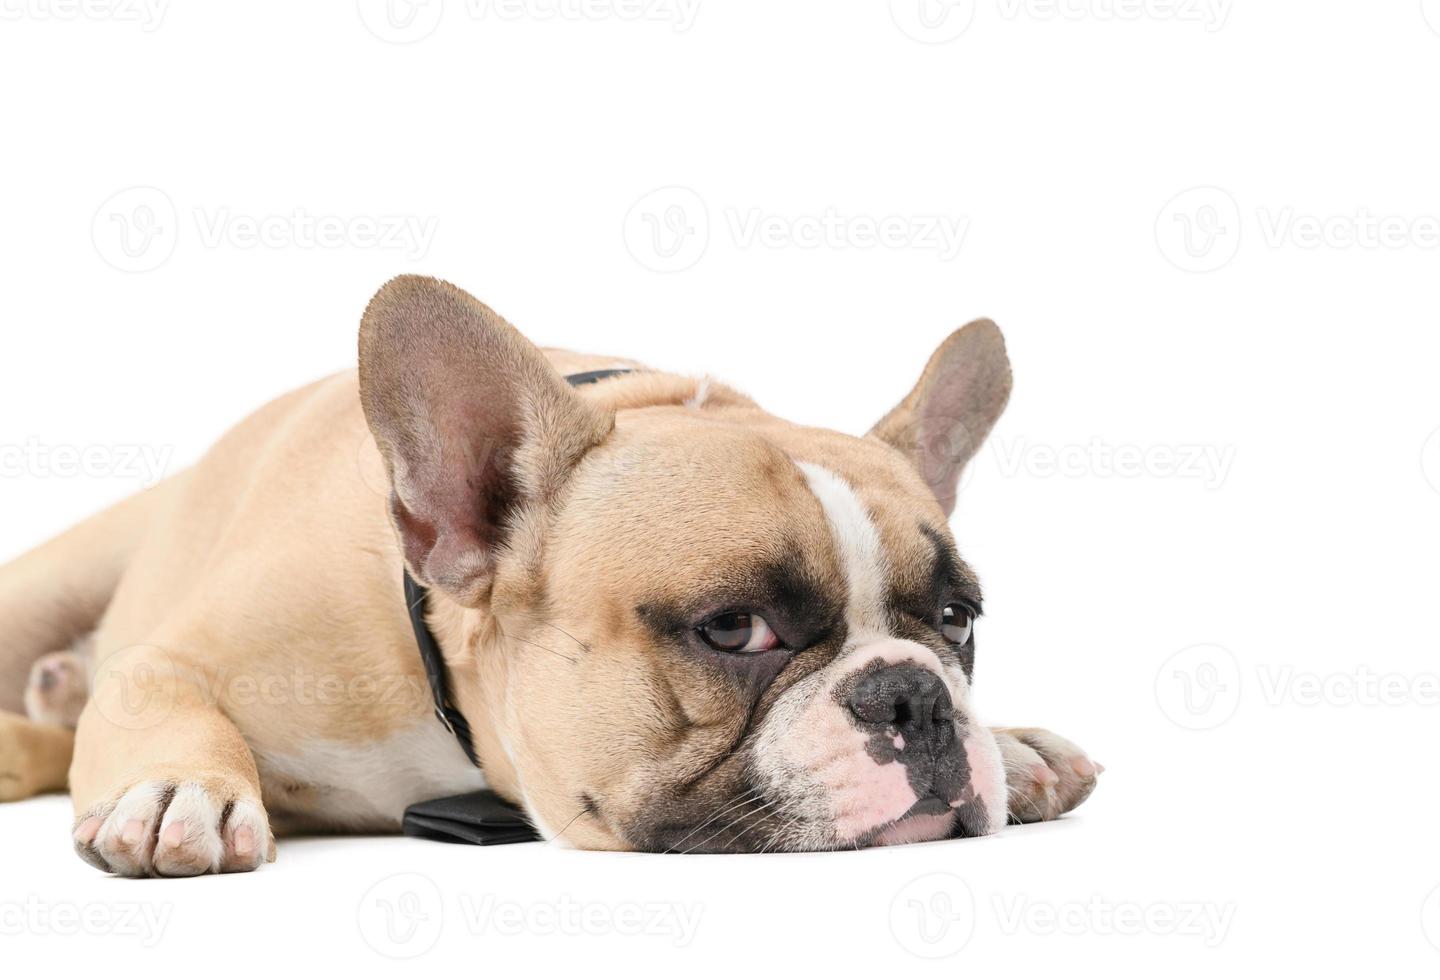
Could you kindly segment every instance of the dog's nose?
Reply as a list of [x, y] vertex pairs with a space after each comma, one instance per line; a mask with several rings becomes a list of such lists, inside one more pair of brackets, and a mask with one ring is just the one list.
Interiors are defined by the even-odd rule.
[[865, 675], [856, 684], [848, 700], [848, 706], [853, 715], [867, 726], [893, 727], [908, 737], [929, 735], [933, 731], [946, 728], [953, 717], [953, 705], [947, 687], [936, 673], [914, 664], [886, 665]]

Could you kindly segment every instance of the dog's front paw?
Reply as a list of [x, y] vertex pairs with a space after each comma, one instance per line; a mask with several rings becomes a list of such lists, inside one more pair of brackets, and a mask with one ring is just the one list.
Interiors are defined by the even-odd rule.
[[78, 820], [72, 833], [76, 850], [83, 859], [100, 869], [131, 877], [184, 877], [210, 873], [252, 871], [268, 860], [274, 861], [275, 848], [266, 813], [245, 782], [225, 775], [209, 774], [182, 779], [153, 779], [139, 782], [106, 803], [96, 807]]
[[1080, 805], [1092, 792], [1104, 767], [1091, 761], [1084, 751], [1069, 741], [1044, 729], [992, 729], [1001, 751], [1007, 775], [1009, 818], [1012, 823], [1027, 823], [1052, 820]]

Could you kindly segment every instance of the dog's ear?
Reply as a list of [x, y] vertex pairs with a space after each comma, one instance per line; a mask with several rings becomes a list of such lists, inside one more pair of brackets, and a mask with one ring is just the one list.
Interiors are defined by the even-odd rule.
[[536, 348], [499, 315], [462, 290], [444, 281], [403, 275], [385, 284], [367, 306], [360, 328], [360, 393], [365, 415], [384, 460], [391, 482], [390, 508], [408, 566], [417, 580], [438, 588], [462, 604], [476, 605], [486, 597], [510, 518], [522, 507], [546, 501], [561, 487], [574, 465], [613, 430], [614, 414], [591, 407], [570, 388]]
[[914, 463], [948, 516], [953, 510], [960, 473], [982, 444], [1003, 411], [1010, 394], [1013, 379], [1001, 330], [988, 319], [973, 322], [950, 335], [932, 355], [916, 387], [868, 433], [905, 453]]

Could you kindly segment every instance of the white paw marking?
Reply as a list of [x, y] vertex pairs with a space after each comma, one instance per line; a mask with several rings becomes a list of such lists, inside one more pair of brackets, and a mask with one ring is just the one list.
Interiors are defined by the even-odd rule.
[[152, 876], [179, 877], [222, 872], [254, 870], [268, 858], [271, 835], [264, 811], [254, 800], [231, 798], [196, 781], [173, 782], [150, 780], [131, 787], [107, 811], [104, 807], [80, 821], [73, 833], [78, 853], [90, 863], [126, 877]]

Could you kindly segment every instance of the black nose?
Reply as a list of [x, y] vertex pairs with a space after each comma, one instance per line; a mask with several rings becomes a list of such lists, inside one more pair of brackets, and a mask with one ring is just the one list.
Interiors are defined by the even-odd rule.
[[883, 667], [865, 674], [856, 684], [848, 700], [848, 707], [855, 717], [867, 725], [896, 728], [905, 735], [925, 735], [951, 721], [953, 716], [953, 706], [947, 687], [937, 674], [913, 664], [902, 664]]

